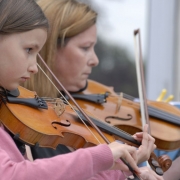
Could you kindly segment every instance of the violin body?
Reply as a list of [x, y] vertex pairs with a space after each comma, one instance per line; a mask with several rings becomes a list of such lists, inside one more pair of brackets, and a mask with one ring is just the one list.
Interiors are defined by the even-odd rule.
[[[110, 125], [115, 126], [122, 130], [131, 134], [142, 131], [141, 115], [140, 111], [140, 107], [139, 103], [131, 100], [126, 99], [117, 95], [113, 90], [113, 89], [97, 82], [88, 79], [88, 85], [87, 89], [80, 93], [85, 95], [98, 93], [97, 94], [105, 93], [107, 91], [111, 94], [106, 98], [106, 102], [101, 104], [96, 104], [96, 103], [80, 99], [76, 99], [77, 103], [84, 109], [89, 112], [91, 112], [94, 116], [103, 121], [110, 124]], [[149, 120], [151, 129], [151, 135], [155, 138], [156, 142], [157, 148], [163, 150], [174, 150], [180, 148], [180, 127], [172, 123], [167, 122], [157, 117], [150, 116]], [[177, 116], [180, 120], [180, 110], [177, 108], [167, 103], [162, 102], [148, 101], [148, 106], [154, 109], [158, 112], [168, 112], [168, 114]]]
[[[89, 126], [89, 128], [93, 133], [98, 138], [99, 142], [97, 140], [91, 133], [82, 123], [77, 116], [73, 110], [68, 106], [65, 109], [60, 115], [55, 112], [54, 104], [48, 102], [48, 109], [40, 109], [21, 104], [15, 104], [6, 102], [1, 104], [0, 111], [0, 121], [10, 132], [14, 134], [15, 137], [29, 145], [35, 146], [45, 147], [56, 148], [58, 144], [63, 144], [67, 146], [71, 147], [75, 149], [94, 146], [100, 143], [105, 143], [105, 142], [95, 129]], [[36, 93], [19, 86], [20, 94], [17, 98], [32, 98], [36, 96]], [[113, 136], [107, 133], [103, 133], [110, 142], [112, 142], [116, 139]]]

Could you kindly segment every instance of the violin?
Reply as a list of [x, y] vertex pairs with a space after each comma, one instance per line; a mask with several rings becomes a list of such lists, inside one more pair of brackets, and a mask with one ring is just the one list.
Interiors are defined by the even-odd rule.
[[[73, 114], [71, 109], [64, 110], [65, 106], [62, 101], [58, 102], [58, 100], [52, 100], [45, 102], [45, 100], [38, 97], [36, 93], [28, 90], [22, 87], [18, 87], [19, 94], [17, 97], [13, 97], [13, 94], [8, 95], [6, 96], [4, 92], [3, 102], [1, 103], [0, 114], [1, 123], [12, 133], [13, 133], [15, 137], [29, 145], [33, 145], [43, 147], [49, 147], [55, 149], [58, 144], [63, 144], [75, 148], [75, 149], [97, 145], [96, 139], [92, 137], [91, 133], [90, 133], [78, 119], [78, 117]], [[97, 136], [101, 143], [105, 143], [103, 140], [93, 128], [89, 127], [93, 133]], [[116, 140], [107, 135], [110, 140], [113, 141]], [[2, 96], [2, 90], [1, 93]], [[58, 127], [61, 126], [61, 128]]]
[[[85, 90], [78, 94], [71, 94], [76, 100], [79, 105], [85, 110], [93, 113], [93, 115], [97, 117], [104, 122], [108, 123], [112, 126], [114, 126], [130, 134], [134, 134], [142, 130], [142, 126], [139, 102], [135, 102], [132, 98], [130, 98], [126, 95], [119, 95], [114, 92], [112, 88], [106, 86], [92, 80], [88, 80], [88, 86]], [[151, 101], [147, 101], [148, 105], [148, 111], [150, 118], [149, 118], [151, 129], [151, 135], [155, 138], [156, 142], [157, 148], [163, 150], [174, 150], [180, 148], [180, 122], [179, 117], [180, 119], [180, 113], [179, 109], [167, 103], [161, 102]]]
[[[97, 145], [101, 143], [106, 143], [104, 140], [93, 127], [89, 126], [88, 125], [88, 129], [84, 126], [77, 115], [70, 106], [66, 105], [59, 99], [48, 99], [46, 100], [38, 97], [36, 93], [28, 90], [20, 86], [16, 92], [12, 92], [0, 91], [0, 118], [1, 122], [5, 127], [9, 131], [14, 134], [14, 138], [24, 142], [29, 145], [34, 146], [56, 148], [58, 144], [62, 144], [71, 147], [75, 149], [89, 147]], [[126, 133], [99, 120], [95, 119], [92, 114], [86, 112], [93, 120], [96, 125], [99, 126], [106, 138], [111, 142], [116, 140], [120, 140], [134, 146], [139, 147], [141, 142], [136, 141], [132, 136]], [[160, 161], [161, 165], [159, 165], [155, 155], [152, 156], [151, 162], [156, 161], [156, 165], [154, 167], [161, 175], [161, 166], [164, 172], [169, 168], [171, 162], [167, 160]], [[79, 112], [77, 113], [85, 120], [84, 116]], [[91, 135], [94, 134], [95, 136]]]

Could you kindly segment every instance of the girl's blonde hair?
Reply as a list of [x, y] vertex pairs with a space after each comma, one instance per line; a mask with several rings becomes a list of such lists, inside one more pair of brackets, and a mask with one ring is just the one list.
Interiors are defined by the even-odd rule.
[[[56, 54], [57, 48], [60, 48], [66, 45], [66, 44], [70, 38], [84, 31], [96, 23], [97, 13], [93, 10], [87, 5], [83, 3], [78, 2], [75, 0], [38, 0], [37, 3], [42, 9], [46, 16], [49, 21], [50, 27], [50, 31], [46, 42], [43, 48], [40, 53], [40, 54], [50, 68], [52, 69]], [[32, 79], [31, 77], [31, 82], [26, 87], [32, 90], [36, 89], [35, 90], [39, 96], [44, 96], [57, 97], [57, 91], [46, 78], [40, 70]], [[45, 68], [43, 68], [46, 73], [51, 77]], [[41, 62], [38, 59], [38, 63], [42, 66]]]

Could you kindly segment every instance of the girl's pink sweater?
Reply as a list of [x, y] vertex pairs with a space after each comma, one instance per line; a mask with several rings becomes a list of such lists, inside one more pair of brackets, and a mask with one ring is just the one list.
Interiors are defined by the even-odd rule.
[[32, 162], [24, 158], [19, 151], [9, 134], [5, 130], [1, 125], [0, 130], [0, 179], [3, 180], [72, 180], [97, 180], [95, 179], [102, 180], [124, 180], [125, 178], [121, 171], [107, 170], [112, 166], [113, 162], [113, 157], [111, 151], [107, 145], [105, 144], [90, 148], [80, 149], [74, 152], [63, 155], [59, 155], [55, 157], [43, 159], [39, 159]]

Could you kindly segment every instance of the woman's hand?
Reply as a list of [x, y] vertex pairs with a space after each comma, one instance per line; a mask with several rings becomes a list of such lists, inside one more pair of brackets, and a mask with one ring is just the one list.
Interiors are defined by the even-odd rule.
[[121, 144], [117, 142], [113, 142], [108, 145], [111, 150], [112, 154], [114, 158], [114, 163], [111, 169], [118, 169], [124, 171], [128, 171], [129, 169], [121, 160], [120, 162], [120, 158], [124, 158], [122, 159], [125, 160], [134, 170], [135, 171], [138, 173], [140, 172], [136, 162], [137, 162], [137, 149], [135, 147], [124, 144]]
[[133, 138], [139, 141], [141, 141], [141, 146], [138, 148], [137, 153], [137, 162], [138, 164], [145, 161], [149, 159], [151, 153], [156, 147], [155, 143], [154, 145], [155, 139], [153, 137], [148, 134], [148, 127], [147, 123], [144, 127], [144, 128], [143, 132], [137, 133], [133, 135]]

